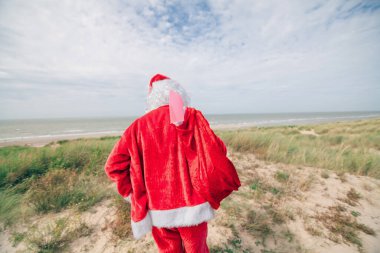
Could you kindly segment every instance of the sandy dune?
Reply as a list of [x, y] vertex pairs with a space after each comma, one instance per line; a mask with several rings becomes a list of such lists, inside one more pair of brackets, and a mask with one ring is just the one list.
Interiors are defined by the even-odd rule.
[[[371, 253], [379, 252], [380, 246], [380, 180], [367, 177], [341, 174], [317, 168], [303, 167], [281, 164], [270, 163], [258, 160], [252, 155], [233, 153], [229, 155], [237, 167], [242, 184], [239, 192], [235, 192], [223, 202], [222, 206], [216, 213], [216, 218], [209, 223], [209, 231], [208, 244], [211, 249], [230, 249], [234, 252], [300, 252], [323, 253], [327, 252], [342, 253], [366, 252]], [[72, 242], [63, 252], [157, 252], [152, 236], [148, 234], [144, 239], [136, 241], [131, 237], [120, 240], [114, 236], [110, 225], [115, 218], [115, 208], [110, 200], [105, 200], [88, 211], [79, 214], [71, 209], [60, 213], [34, 217], [26, 223], [18, 225], [1, 232], [0, 239], [1, 252], [30, 252], [25, 239], [16, 246], [12, 246], [11, 238], [14, 231], [23, 232], [33, 226], [41, 227], [61, 217], [68, 217], [80, 220], [92, 229], [88, 236], [80, 237]], [[342, 214], [349, 215], [360, 224], [364, 224], [375, 231], [376, 235], [370, 235], [359, 231], [358, 235], [362, 242], [362, 248], [341, 238], [327, 229], [324, 219], [328, 219], [329, 215], [336, 206], [342, 207]], [[256, 227], [251, 224], [248, 215], [253, 212], [258, 216]], [[347, 197], [352, 189], [359, 195], [352, 199]], [[266, 232], [262, 230], [263, 226], [267, 228]]]

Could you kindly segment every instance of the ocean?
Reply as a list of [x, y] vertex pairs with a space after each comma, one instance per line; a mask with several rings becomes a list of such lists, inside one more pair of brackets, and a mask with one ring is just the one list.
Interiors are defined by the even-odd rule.
[[[137, 118], [135, 117], [125, 117], [121, 118], [80, 118], [50, 119], [0, 120], [0, 144], [4, 144], [8, 142], [16, 142], [40, 139], [47, 139], [49, 138], [60, 139], [91, 136], [98, 135], [121, 135], [126, 128]], [[308, 124], [364, 119], [380, 117], [380, 111], [369, 111], [367, 112], [327, 112], [305, 113], [274, 113], [252, 114], [234, 114], [212, 115], [205, 115], [213, 128], [223, 127], [268, 126]]]

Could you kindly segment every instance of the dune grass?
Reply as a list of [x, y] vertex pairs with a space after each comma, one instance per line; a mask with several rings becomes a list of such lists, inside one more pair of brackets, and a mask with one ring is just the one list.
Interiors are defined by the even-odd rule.
[[357, 245], [359, 252], [362, 252], [363, 243], [360, 237], [360, 232], [371, 235], [375, 235], [376, 234], [374, 230], [364, 224], [358, 222], [355, 216], [351, 214], [346, 212], [346, 208], [340, 205], [339, 205], [329, 207], [327, 211], [318, 214], [317, 218], [322, 221], [324, 226], [330, 231], [329, 239], [335, 242], [340, 243], [340, 242], [351, 243]]
[[380, 178], [380, 119], [373, 119], [348, 122], [342, 122], [303, 126], [257, 127], [246, 129], [223, 131], [217, 131], [217, 133], [225, 142], [230, 147], [237, 151], [254, 153], [258, 158], [270, 161], [324, 168], [340, 172], [347, 172], [360, 175], [365, 175]]
[[21, 215], [20, 208], [21, 201], [23, 196], [12, 189], [8, 189], [0, 191], [0, 199], [1, 203], [0, 208], [0, 220], [3, 224], [5, 226], [11, 225], [12, 224], [19, 219]]
[[68, 246], [70, 242], [77, 238], [91, 234], [91, 228], [85, 223], [80, 220], [76, 219], [63, 218], [59, 218], [53, 222], [42, 227], [34, 227], [24, 235], [31, 249], [37, 252], [51, 253], [56, 252], [60, 252], [64, 250]]
[[81, 139], [70, 141], [59, 141], [60, 144], [52, 143], [44, 147], [39, 148], [31, 147], [20, 147], [16, 146], [10, 147], [0, 148], [0, 200], [2, 204], [0, 206], [0, 223], [6, 226], [14, 223], [18, 221], [21, 215], [21, 208], [25, 213], [25, 209], [29, 208], [36, 213], [57, 212], [66, 208], [75, 207], [81, 211], [85, 210], [102, 200], [103, 198], [113, 193], [106, 189], [109, 183], [104, 172], [104, 165], [110, 151], [119, 137], [91, 139]]
[[96, 178], [92, 177], [86, 176], [75, 171], [60, 169], [55, 170], [51, 170], [43, 176], [33, 182], [26, 196], [26, 200], [33, 208], [38, 213], [46, 213], [50, 211], [58, 212], [67, 207], [76, 206], [78, 210], [83, 211], [87, 209], [104, 198], [107, 194], [105, 185]]
[[132, 230], [130, 221], [131, 205], [126, 203], [126, 200], [119, 196], [114, 196], [113, 201], [114, 207], [115, 205], [116, 211], [115, 216], [116, 216], [115, 220], [110, 224], [114, 237], [114, 241], [120, 240], [124, 240], [132, 235]]
[[79, 171], [84, 171], [91, 174], [98, 175], [99, 173], [104, 174], [102, 168], [111, 148], [114, 144], [118, 137], [103, 139], [81, 139], [64, 142], [58, 147], [52, 147], [53, 144], [40, 148], [28, 147], [8, 147], [0, 148], [0, 187], [14, 186], [31, 177], [37, 177], [43, 175], [49, 170], [58, 168], [63, 169], [69, 169]]

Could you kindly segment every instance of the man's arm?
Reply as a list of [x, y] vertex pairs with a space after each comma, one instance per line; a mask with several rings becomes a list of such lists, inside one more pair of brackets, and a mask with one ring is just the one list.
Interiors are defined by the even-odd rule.
[[130, 177], [130, 164], [131, 158], [127, 148], [126, 134], [124, 133], [118, 141], [114, 146], [108, 158], [104, 168], [107, 175], [112, 181], [116, 182], [118, 191], [121, 196], [128, 201], [130, 201], [129, 196], [132, 190], [131, 182]]

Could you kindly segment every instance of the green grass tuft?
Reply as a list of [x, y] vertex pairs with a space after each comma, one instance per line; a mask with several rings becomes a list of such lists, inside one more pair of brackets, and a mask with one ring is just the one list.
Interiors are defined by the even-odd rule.
[[51, 211], [57, 212], [71, 206], [77, 206], [79, 210], [85, 210], [101, 200], [106, 196], [106, 192], [99, 189], [99, 185], [98, 180], [81, 175], [74, 171], [61, 169], [49, 171], [47, 174], [35, 181], [29, 190], [27, 196], [27, 200], [37, 213], [45, 213]]
[[20, 207], [22, 200], [22, 194], [20, 194], [16, 193], [14, 189], [5, 189], [7, 190], [0, 191], [0, 221], [4, 226], [8, 226], [13, 224], [14, 223], [19, 219], [21, 215], [21, 211]]
[[275, 178], [280, 182], [287, 182], [289, 178], [289, 174], [287, 172], [281, 171], [277, 171], [275, 175]]
[[362, 240], [359, 236], [360, 231], [370, 235], [374, 235], [376, 234], [374, 230], [366, 225], [358, 222], [355, 215], [350, 215], [345, 207], [339, 205], [335, 206], [331, 206], [327, 211], [318, 214], [316, 218], [323, 223], [323, 224], [331, 233], [330, 240], [337, 242], [344, 241], [342, 242], [351, 243], [357, 245], [358, 249], [361, 250], [363, 245], [362, 244]]
[[113, 234], [114, 235], [116, 239], [124, 240], [132, 235], [132, 230], [130, 222], [130, 216], [131, 208], [130, 204], [126, 200], [121, 197], [116, 195], [115, 197], [114, 195], [114, 205], [117, 211], [116, 212], [116, 219], [111, 223], [111, 227]]
[[56, 252], [60, 252], [68, 246], [70, 242], [80, 237], [89, 235], [93, 231], [90, 227], [81, 221], [77, 221], [71, 220], [67, 218], [60, 218], [53, 223], [41, 228], [36, 227], [28, 232], [26, 236], [28, 242], [30, 246], [38, 252], [50, 253]]

